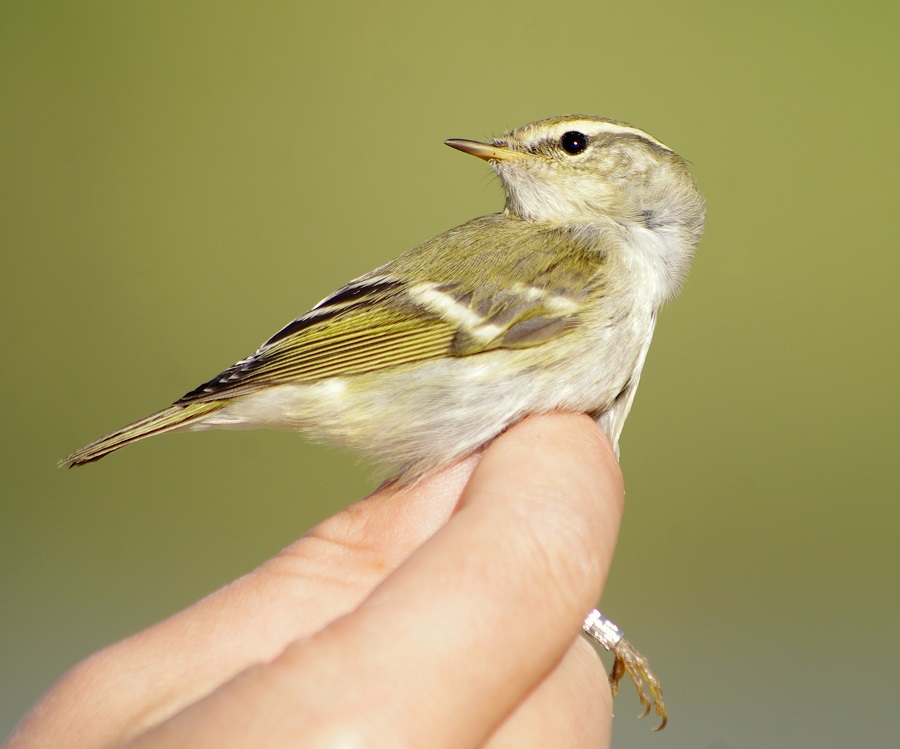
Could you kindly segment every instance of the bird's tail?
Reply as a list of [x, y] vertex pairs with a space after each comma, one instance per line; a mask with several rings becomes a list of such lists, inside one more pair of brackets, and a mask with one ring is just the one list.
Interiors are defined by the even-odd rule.
[[221, 408], [223, 401], [209, 401], [173, 405], [130, 424], [85, 446], [60, 461], [58, 466], [70, 468], [95, 461], [129, 444], [147, 437], [186, 427], [206, 415]]

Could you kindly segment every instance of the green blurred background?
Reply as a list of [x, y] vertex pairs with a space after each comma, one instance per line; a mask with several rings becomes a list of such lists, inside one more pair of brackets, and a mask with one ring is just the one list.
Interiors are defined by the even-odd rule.
[[391, 1], [368, 5], [250, 2], [125, 3], [4, 0], [0, 7], [0, 244], [2, 248], [3, 470], [0, 529], [0, 735], [66, 669], [97, 648], [166, 616], [256, 565], [322, 518], [372, 488], [371, 471], [344, 452], [313, 446], [297, 435], [259, 432], [176, 435], [149, 441], [81, 471], [60, 472], [54, 462], [75, 447], [167, 403], [228, 365], [342, 283], [446, 228], [502, 206], [501, 190], [485, 166], [440, 145], [445, 137], [487, 137], [535, 119], [573, 111], [611, 116], [642, 126], [687, 157], [709, 202], [707, 232], [683, 296], [663, 316], [622, 445], [629, 505], [604, 606], [648, 654], [664, 682], [673, 720], [663, 735], [651, 735], [628, 688], [618, 702], [617, 743], [654, 747], [896, 746], [898, 590], [897, 370], [898, 182], [896, 3], [640, 3], [457, 2], [445, 7]]

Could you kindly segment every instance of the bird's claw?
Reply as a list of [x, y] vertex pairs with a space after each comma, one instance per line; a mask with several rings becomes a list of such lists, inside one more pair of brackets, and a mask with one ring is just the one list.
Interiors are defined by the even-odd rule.
[[640, 703], [645, 708], [641, 718], [646, 717], [654, 709], [661, 722], [653, 731], [663, 730], [667, 723], [667, 710], [659, 681], [650, 668], [647, 659], [622, 637], [612, 649], [614, 661], [609, 677], [610, 685], [613, 696], [617, 695], [619, 682], [627, 672], [636, 689]]

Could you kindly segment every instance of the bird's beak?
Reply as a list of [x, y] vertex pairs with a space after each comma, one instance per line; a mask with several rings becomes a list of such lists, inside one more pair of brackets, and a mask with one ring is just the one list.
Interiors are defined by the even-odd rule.
[[505, 147], [464, 139], [447, 139], [444, 144], [453, 148], [489, 161], [510, 161], [523, 158], [527, 155]]

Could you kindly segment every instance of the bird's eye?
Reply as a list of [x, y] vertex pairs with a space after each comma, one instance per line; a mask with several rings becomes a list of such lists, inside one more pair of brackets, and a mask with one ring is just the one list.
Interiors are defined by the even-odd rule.
[[561, 148], [567, 153], [571, 155], [576, 155], [582, 152], [587, 148], [588, 142], [588, 137], [582, 133], [577, 131], [569, 131], [562, 135], [559, 142]]

